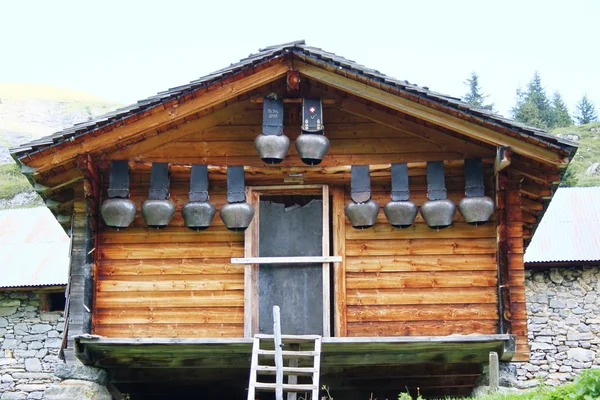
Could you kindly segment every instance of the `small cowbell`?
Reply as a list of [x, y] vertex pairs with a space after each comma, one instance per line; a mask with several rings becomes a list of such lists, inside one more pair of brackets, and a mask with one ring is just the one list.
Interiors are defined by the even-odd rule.
[[229, 230], [237, 232], [246, 230], [253, 219], [254, 213], [254, 209], [252, 205], [246, 202], [245, 189], [244, 170], [242, 166], [230, 166], [227, 170], [227, 195], [228, 203], [221, 208], [220, 212], [220, 216], [225, 225]]
[[134, 202], [129, 199], [129, 172], [127, 160], [111, 160], [108, 195], [110, 197], [101, 204], [101, 214], [107, 226], [118, 229], [122, 229], [126, 228], [131, 224], [135, 217], [137, 208]]
[[466, 197], [460, 200], [459, 205], [459, 210], [467, 223], [475, 225], [482, 224], [488, 221], [494, 211], [494, 201], [489, 197], [485, 196], [484, 177], [481, 159], [467, 159], [465, 162], [465, 193]]
[[380, 207], [379, 203], [371, 198], [371, 193], [369, 171], [369, 165], [363, 166], [351, 166], [351, 197], [353, 201], [345, 205], [345, 213], [352, 226], [357, 229], [371, 228], [376, 222]]
[[290, 144], [290, 140], [283, 132], [284, 105], [282, 99], [277, 99], [276, 95], [273, 94], [263, 99], [263, 118], [262, 133], [256, 137], [254, 144], [257, 151], [261, 159], [268, 164], [280, 164], [286, 156], [288, 152]]
[[384, 207], [384, 212], [391, 225], [397, 228], [407, 228], [413, 224], [418, 212], [418, 206], [413, 202], [409, 200], [408, 168], [406, 163], [396, 163], [391, 166], [392, 178], [392, 192], [391, 196], [392, 200], [387, 203]]
[[447, 198], [447, 194], [445, 186], [444, 175], [444, 168], [443, 161], [431, 161], [427, 163], [428, 201], [424, 202], [420, 207], [421, 214], [431, 229], [440, 229], [445, 228], [451, 225], [456, 208], [453, 202]]
[[169, 199], [169, 178], [168, 163], [152, 163], [150, 190], [148, 200], [144, 201], [142, 205], [142, 215], [148, 226], [159, 229], [167, 226], [173, 217], [176, 209], [173, 203]]
[[190, 179], [190, 185], [189, 202], [182, 207], [182, 213], [186, 226], [190, 229], [198, 231], [207, 229], [210, 225], [216, 213], [216, 208], [213, 204], [209, 202], [208, 185], [208, 169], [206, 164], [193, 164]]
[[319, 165], [329, 149], [330, 143], [324, 132], [322, 101], [319, 97], [318, 99], [303, 99], [301, 134], [297, 138], [295, 143], [298, 154], [304, 163], [310, 165]]

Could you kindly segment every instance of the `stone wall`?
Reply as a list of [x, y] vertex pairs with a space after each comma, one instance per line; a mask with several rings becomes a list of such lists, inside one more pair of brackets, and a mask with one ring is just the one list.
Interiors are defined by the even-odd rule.
[[572, 379], [583, 369], [600, 366], [600, 267], [589, 267], [566, 267], [541, 270], [533, 268], [528, 269], [525, 276], [526, 284], [529, 342], [531, 349], [530, 361], [526, 363], [517, 363], [517, 386], [530, 387], [542, 383], [549, 385], [558, 385]]
[[54, 364], [59, 361], [57, 356], [61, 345], [64, 326], [63, 312], [40, 312], [40, 294], [26, 291], [0, 291], [0, 400], [15, 399], [43, 399], [46, 388], [59, 380], [54, 377]]

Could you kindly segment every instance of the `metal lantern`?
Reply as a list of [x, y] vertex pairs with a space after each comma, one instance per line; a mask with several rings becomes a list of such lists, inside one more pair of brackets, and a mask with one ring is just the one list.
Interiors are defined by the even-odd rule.
[[129, 199], [129, 169], [127, 160], [111, 160], [109, 183], [108, 198], [101, 204], [101, 214], [107, 226], [118, 229], [123, 229], [128, 227], [134, 219], [136, 214], [136, 206], [134, 202]]
[[453, 202], [447, 198], [447, 194], [444, 177], [444, 168], [443, 161], [429, 161], [427, 164], [427, 195], [429, 200], [422, 204], [420, 210], [423, 217], [430, 228], [437, 229], [445, 228], [451, 225], [456, 208]]
[[482, 224], [488, 221], [494, 210], [494, 201], [489, 197], [485, 196], [484, 177], [481, 159], [467, 159], [465, 162], [465, 193], [466, 197], [460, 200], [459, 205], [459, 210], [465, 219], [467, 223], [475, 225]]
[[144, 201], [142, 205], [142, 215], [148, 226], [159, 229], [167, 226], [175, 214], [175, 206], [169, 199], [169, 178], [168, 163], [152, 163], [151, 178], [149, 196], [148, 200]]
[[413, 202], [409, 200], [409, 195], [408, 168], [406, 163], [394, 163], [391, 168], [392, 191], [391, 196], [392, 200], [387, 203], [384, 207], [384, 212], [391, 225], [397, 228], [406, 228], [412, 225], [418, 212], [418, 206]]
[[355, 228], [360, 229], [369, 228], [375, 224], [380, 208], [379, 203], [371, 199], [371, 189], [369, 171], [369, 165], [362, 166], [351, 166], [351, 196], [352, 202], [345, 205], [345, 213], [351, 224]]
[[244, 172], [243, 166], [230, 166], [227, 170], [227, 197], [228, 203], [221, 208], [220, 212], [220, 216], [225, 225], [228, 229], [236, 232], [246, 230], [253, 219], [254, 213], [254, 209], [252, 205], [246, 202]]
[[193, 164], [191, 172], [190, 185], [189, 202], [182, 207], [182, 213], [186, 226], [191, 229], [198, 231], [207, 229], [210, 225], [216, 213], [216, 209], [214, 205], [209, 202], [208, 185], [208, 166], [204, 164]]
[[296, 140], [295, 144], [298, 153], [305, 164], [312, 165], [316, 165], [320, 163], [330, 147], [330, 142], [324, 135], [322, 100], [320, 98], [316, 99], [303, 99], [301, 134]]
[[263, 99], [263, 117], [262, 134], [256, 137], [254, 144], [257, 151], [264, 162], [268, 164], [278, 164], [282, 162], [288, 152], [290, 144], [290, 140], [283, 132], [284, 105], [282, 99], [277, 99], [276, 95], [272, 95]]

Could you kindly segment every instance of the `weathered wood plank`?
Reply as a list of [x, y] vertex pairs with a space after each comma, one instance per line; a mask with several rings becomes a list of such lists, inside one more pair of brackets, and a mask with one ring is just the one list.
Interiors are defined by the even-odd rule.
[[495, 254], [484, 254], [482, 255], [470, 255], [466, 257], [462, 255], [442, 255], [396, 256], [382, 256], [346, 257], [346, 270], [349, 272], [390, 272], [419, 271], [496, 271], [497, 267], [495, 259]]
[[410, 239], [447, 238], [495, 238], [495, 229], [493, 223], [481, 225], [476, 227], [463, 222], [457, 222], [449, 229], [444, 229], [437, 231], [428, 227], [426, 223], [416, 223], [407, 228], [399, 229], [385, 223], [378, 223], [371, 228], [362, 230], [354, 229], [350, 228], [346, 229], [346, 239], [351, 240], [355, 239], [360, 240]]
[[468, 334], [473, 333], [495, 333], [497, 328], [497, 320], [495, 319], [483, 320], [459, 321], [424, 321], [418, 320], [414, 321], [392, 322], [376, 322], [348, 323], [348, 336], [411, 336], [434, 335]]
[[495, 288], [478, 288], [438, 288], [434, 290], [425, 291], [421, 289], [404, 289], [400, 290], [388, 289], [374, 289], [352, 290], [347, 290], [347, 305], [407, 305], [430, 304], [456, 304], [479, 303], [497, 304], [497, 293]]
[[163, 291], [159, 292], [113, 292], [109, 295], [105, 296], [97, 296], [96, 303], [98, 308], [117, 308], [140, 307], [165, 308], [216, 307], [244, 307], [244, 293], [242, 290], [234, 291], [220, 291], [175, 291], [167, 292]]
[[129, 307], [120, 309], [119, 308], [97, 309], [95, 317], [96, 324], [105, 325], [132, 324], [169, 324], [192, 323], [215, 324], [226, 323], [243, 324], [243, 307], [225, 307], [203, 308], [199, 307], [189, 308], [179, 308], [173, 309], [141, 307], [137, 308]]
[[167, 275], [171, 276], [180, 275], [184, 276], [188, 275], [219, 274], [239, 274], [243, 275], [243, 266], [233, 265], [228, 262], [230, 258], [207, 258], [203, 259], [183, 258], [170, 258], [172, 259], [152, 260], [119, 260], [116, 262], [112, 260], [100, 260], [98, 263], [97, 274], [99, 279], [124, 276], [152, 276], [158, 279], [163, 275]]
[[466, 255], [495, 253], [496, 249], [495, 239], [472, 239], [468, 240], [452, 239], [406, 239], [404, 240], [353, 240], [347, 242], [347, 256], [396, 255], [441, 255], [462, 254]]
[[347, 287], [349, 290], [356, 289], [389, 289], [422, 288], [426, 289], [437, 288], [446, 288], [491, 287], [495, 287], [497, 278], [496, 273], [492, 271], [444, 272], [439, 271], [435, 272], [398, 272], [376, 273], [347, 273]]
[[243, 243], [235, 242], [223, 242], [221, 243], [203, 243], [202, 246], [192, 243], [165, 243], [160, 246], [153, 244], [139, 244], [129, 246], [124, 244], [106, 245], [106, 244], [101, 247], [99, 254], [100, 259], [120, 260], [135, 259], [154, 259], [177, 258], [193, 258], [216, 257], [241, 257], [243, 254]]
[[412, 321], [466, 320], [487, 320], [492, 319], [497, 312], [497, 308], [495, 304], [483, 304], [470, 303], [466, 304], [443, 304], [413, 305], [399, 306], [395, 305], [375, 306], [354, 306], [348, 307], [348, 322], [389, 322]]
[[102, 279], [97, 284], [97, 292], [159, 292], [166, 291], [170, 292], [177, 291], [200, 291], [243, 290], [243, 275], [223, 274], [225, 275], [188, 275], [184, 277], [171, 275], [163, 276], [122, 276], [117, 279]]
[[243, 324], [231, 324], [219, 323], [211, 324], [199, 323], [193, 324], [183, 323], [163, 324], [153, 323], [151, 324], [143, 324], [101, 325], [97, 327], [96, 333], [103, 336], [114, 337], [167, 337], [171, 338], [186, 337], [243, 337]]

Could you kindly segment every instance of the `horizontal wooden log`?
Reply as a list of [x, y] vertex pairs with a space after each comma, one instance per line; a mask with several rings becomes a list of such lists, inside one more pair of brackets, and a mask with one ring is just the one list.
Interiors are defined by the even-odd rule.
[[98, 236], [98, 242], [101, 244], [133, 244], [156, 243], [196, 243], [200, 245], [211, 242], [243, 242], [243, 232], [233, 232], [229, 230], [222, 224], [216, 224], [208, 229], [201, 231], [194, 231], [187, 229], [182, 226], [169, 226], [158, 231], [154, 228], [133, 226], [125, 230], [104, 229]]
[[496, 252], [496, 244], [494, 239], [471, 239], [462, 241], [459, 239], [407, 239], [405, 240], [355, 240], [347, 241], [346, 248], [346, 252], [347, 256], [396, 255], [441, 255], [462, 254], [466, 255], [477, 254], [490, 254]]
[[439, 335], [465, 334], [480, 333], [495, 333], [497, 328], [497, 319], [491, 319], [487, 320], [457, 321], [406, 321], [394, 323], [395, 322], [374, 322], [348, 323], [348, 336], [416, 336]]
[[371, 228], [362, 230], [356, 229], [352, 229], [347, 223], [346, 236], [346, 240], [374, 240], [397, 239], [436, 239], [445, 238], [449, 239], [454, 238], [495, 238], [495, 228], [493, 224], [486, 224], [475, 227], [464, 222], [457, 222], [448, 229], [434, 230], [428, 227], [426, 223], [415, 223], [411, 227], [400, 229], [385, 223], [378, 223]]
[[233, 265], [228, 262], [230, 258], [207, 258], [209, 259], [171, 258], [173, 259], [151, 260], [119, 260], [116, 262], [112, 260], [102, 260], [98, 261], [96, 272], [99, 278], [125, 276], [141, 276], [182, 275], [225, 274], [238, 274], [243, 275], [244, 271], [244, 267], [240, 265]]
[[148, 292], [167, 291], [171, 292], [176, 291], [218, 291], [243, 290], [244, 286], [244, 282], [243, 275], [223, 274], [225, 275], [187, 275], [184, 277], [177, 275], [155, 276], [143, 275], [145, 276], [122, 276], [117, 279], [102, 279], [97, 282], [97, 292]]
[[417, 321], [461, 320], [487, 320], [494, 319], [497, 314], [497, 306], [494, 304], [482, 304], [468, 303], [470, 304], [427, 305], [391, 306], [393, 305], [377, 306], [352, 306], [348, 307], [347, 314], [349, 322], [364, 322]]
[[497, 300], [497, 294], [495, 288], [478, 288], [437, 288], [434, 290], [425, 291], [421, 289], [404, 289], [400, 290], [390, 289], [373, 289], [351, 290], [347, 290], [347, 305], [406, 305], [429, 304], [456, 304], [481, 303], [496, 304]]
[[416, 271], [496, 271], [497, 267], [495, 259], [495, 254], [486, 254], [482, 255], [472, 255], [466, 256], [462, 255], [426, 256], [380, 256], [346, 257], [346, 269], [348, 273], [367, 272], [393, 272]]
[[193, 258], [216, 257], [243, 257], [243, 243], [235, 242], [222, 242], [220, 243], [203, 243], [201, 246], [193, 243], [165, 244], [160, 245], [152, 244], [136, 244], [135, 246], [122, 244], [104, 245], [100, 248], [99, 259], [121, 260], [134, 259], [154, 259], [177, 258]]
[[481, 287], [492, 287], [496, 285], [497, 279], [497, 275], [495, 271], [476, 271], [458, 272], [454, 271], [446, 272], [439, 271], [435, 272], [398, 272], [376, 273], [348, 273], [346, 277], [346, 286], [348, 290], [359, 289], [393, 289], [416, 288], [423, 288], [424, 290], [434, 288], [458, 288]]
[[102, 336], [113, 337], [131, 337], [133, 338], [144, 337], [192, 338], [209, 337], [243, 337], [243, 324], [227, 324], [223, 323], [209, 324], [202, 323], [190, 324], [182, 324], [176, 323], [174, 324], [131, 324], [109, 325], [101, 325], [97, 327], [95, 333]]
[[122, 309], [97, 309], [94, 315], [94, 322], [96, 326], [103, 325], [134, 324], [179, 324], [183, 323], [206, 324], [243, 324], [243, 307], [195, 308], [158, 309], [146, 307], [144, 308], [134, 308], [130, 307]]
[[117, 308], [140, 307], [165, 308], [216, 307], [243, 307], [244, 303], [244, 295], [243, 291], [186, 291], [156, 292], [115, 292], [104, 295], [98, 295], [96, 299], [96, 306], [99, 308]]

